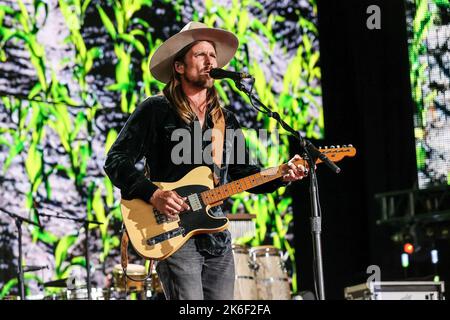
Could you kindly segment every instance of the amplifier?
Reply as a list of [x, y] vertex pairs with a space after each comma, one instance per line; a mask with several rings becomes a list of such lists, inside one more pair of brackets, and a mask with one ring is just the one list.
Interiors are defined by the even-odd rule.
[[350, 300], [444, 300], [444, 282], [435, 282], [431, 281], [427, 282], [406, 281], [398, 282], [385, 282], [371, 282], [345, 288], [344, 291], [345, 299]]

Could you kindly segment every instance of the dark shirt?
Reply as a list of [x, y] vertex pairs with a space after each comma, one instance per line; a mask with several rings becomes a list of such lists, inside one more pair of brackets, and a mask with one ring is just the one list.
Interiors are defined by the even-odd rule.
[[[120, 189], [122, 198], [128, 200], [137, 198], [148, 202], [154, 192], [158, 187], [151, 181], [166, 182], [174, 182], [180, 179], [190, 171], [199, 166], [206, 165], [220, 176], [220, 185], [261, 171], [259, 166], [250, 164], [247, 147], [242, 150], [237, 150], [237, 140], [242, 133], [241, 129], [236, 131], [234, 140], [225, 134], [224, 143], [223, 165], [220, 169], [213, 164], [204, 163], [202, 156], [199, 163], [193, 162], [177, 164], [173, 162], [171, 157], [172, 149], [181, 141], [172, 141], [171, 137], [174, 130], [181, 128], [186, 129], [190, 133], [191, 143], [195, 143], [195, 139], [202, 139], [200, 145], [204, 148], [211, 143], [203, 141], [203, 137], [194, 135], [194, 126], [198, 126], [201, 132], [213, 127], [212, 118], [207, 110], [203, 128], [201, 128], [197, 118], [188, 125], [179, 117], [175, 109], [164, 96], [153, 96], [140, 103], [128, 119], [108, 153], [105, 163], [104, 169], [113, 184]], [[231, 238], [229, 230], [209, 234], [202, 234], [194, 236], [199, 251], [204, 251], [214, 255], [221, 255], [231, 248]], [[266, 193], [275, 191], [279, 187], [284, 185], [280, 178], [247, 191], [254, 193]], [[226, 109], [222, 109], [225, 117], [225, 129], [237, 129], [241, 128], [234, 114]], [[217, 206], [210, 209], [210, 214], [217, 216], [224, 216], [221, 206]], [[145, 157], [144, 173], [137, 169], [135, 164]], [[236, 162], [243, 151], [245, 162]], [[191, 160], [199, 160], [192, 151]]]

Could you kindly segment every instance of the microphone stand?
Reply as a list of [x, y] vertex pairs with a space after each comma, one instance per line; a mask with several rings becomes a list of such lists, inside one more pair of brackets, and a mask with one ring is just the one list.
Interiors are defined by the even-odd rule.
[[79, 222], [84, 224], [85, 232], [85, 250], [86, 270], [87, 274], [86, 279], [87, 286], [88, 300], [91, 300], [91, 289], [90, 266], [89, 243], [89, 224], [91, 224], [102, 225], [103, 223], [96, 220], [91, 220], [80, 218], [75, 218], [57, 215], [44, 214], [40, 213], [40, 216], [51, 217], [59, 219], [71, 220], [72, 221]]
[[22, 222], [26, 222], [29, 224], [34, 225], [40, 228], [42, 227], [33, 221], [6, 210], [0, 207], [0, 211], [5, 213], [15, 220], [15, 223], [18, 230], [18, 247], [19, 251], [18, 258], [18, 272], [17, 272], [19, 292], [21, 300], [25, 300], [25, 295], [24, 276], [24, 272], [22, 264]]
[[[258, 99], [252, 92], [247, 89], [239, 79], [233, 79], [237, 88], [248, 96], [254, 108], [274, 119], [288, 132], [299, 141], [301, 148], [304, 152], [301, 156], [308, 162], [310, 173], [310, 189], [309, 187], [311, 206], [311, 215], [310, 222], [313, 241], [314, 273], [314, 280], [319, 300], [325, 300], [325, 291], [323, 273], [322, 251], [321, 242], [321, 212], [320, 208], [318, 184], [315, 166], [316, 161], [319, 157], [334, 173], [338, 173], [342, 170], [337, 166], [323, 154], [308, 140], [302, 137], [301, 133], [295, 130], [284, 121], [277, 112], [273, 112]], [[254, 100], [262, 109], [255, 106], [253, 102]]]

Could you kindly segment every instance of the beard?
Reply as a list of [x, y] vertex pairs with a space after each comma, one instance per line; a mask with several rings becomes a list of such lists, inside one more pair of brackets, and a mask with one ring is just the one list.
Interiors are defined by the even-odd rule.
[[193, 86], [198, 88], [205, 89], [211, 88], [214, 84], [214, 79], [204, 74], [198, 75], [194, 77], [191, 77], [185, 74], [184, 73], [183, 77], [186, 82]]

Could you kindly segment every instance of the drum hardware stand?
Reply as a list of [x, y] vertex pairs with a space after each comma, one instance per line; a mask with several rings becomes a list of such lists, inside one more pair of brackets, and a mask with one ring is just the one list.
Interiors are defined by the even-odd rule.
[[[248, 96], [253, 107], [258, 111], [274, 119], [288, 132], [299, 141], [300, 146], [303, 151], [302, 158], [308, 162], [309, 169], [310, 185], [311, 215], [310, 221], [311, 225], [311, 230], [313, 238], [313, 247], [314, 265], [313, 269], [314, 275], [314, 280], [319, 300], [325, 300], [325, 294], [323, 274], [322, 252], [321, 243], [321, 215], [318, 185], [315, 167], [316, 160], [321, 159], [334, 173], [338, 173], [342, 170], [337, 166], [322, 153], [308, 140], [302, 137], [301, 132], [295, 130], [284, 121], [277, 112], [273, 112], [258, 99], [253, 93], [254, 78], [252, 77], [252, 82], [250, 90], [244, 86], [241, 80], [233, 80], [237, 88]], [[257, 107], [254, 102], [255, 102], [261, 107]]]
[[260, 266], [257, 262], [253, 262], [253, 261], [249, 259], [248, 264], [250, 268], [251, 269], [255, 272], [257, 272], [259, 270]]
[[42, 216], [55, 218], [69, 220], [81, 223], [83, 223], [85, 230], [85, 250], [86, 270], [87, 274], [86, 276], [87, 286], [88, 300], [91, 300], [91, 289], [90, 266], [89, 243], [89, 224], [102, 225], [103, 223], [96, 220], [91, 220], [80, 218], [75, 218], [58, 215], [43, 214], [41, 213], [38, 215]]
[[18, 280], [18, 284], [20, 296], [21, 300], [25, 300], [24, 274], [24, 272], [31, 271], [33, 270], [28, 270], [24, 271], [22, 264], [22, 223], [25, 222], [32, 225], [42, 228], [39, 224], [26, 218], [20, 216], [14, 213], [8, 211], [4, 209], [0, 208], [0, 212], [1, 211], [7, 214], [12, 218], [15, 219], [15, 223], [18, 230], [18, 248], [19, 252], [18, 257], [18, 274], [17, 272]]

